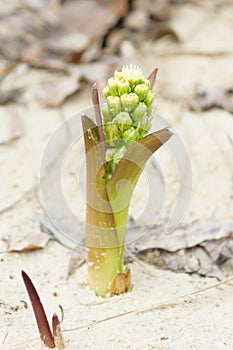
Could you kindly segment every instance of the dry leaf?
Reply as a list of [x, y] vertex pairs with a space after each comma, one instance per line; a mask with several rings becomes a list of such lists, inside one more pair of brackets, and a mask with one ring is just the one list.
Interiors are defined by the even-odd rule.
[[61, 26], [61, 30], [66, 33], [75, 32], [79, 32], [84, 33], [93, 40], [101, 39], [116, 22], [117, 22], [118, 18], [106, 7], [99, 5], [93, 0], [85, 1], [81, 0], [79, 1], [68, 1], [64, 3], [60, 10], [60, 18], [62, 22]]
[[[102, 40], [109, 30], [113, 26], [117, 23], [118, 19], [108, 7], [99, 5], [94, 1], [67, 1], [61, 4], [57, 1], [52, 1], [47, 2], [41, 1], [37, 2], [33, 1], [27, 1], [16, 9], [14, 7], [7, 13], [2, 12], [0, 31], [0, 52], [6, 59], [10, 59], [16, 61], [23, 61], [39, 65], [40, 61], [45, 67], [45, 62], [51, 61], [49, 68], [51, 68], [52, 63], [58, 60], [70, 63], [78, 63], [86, 49], [97, 42], [101, 45]], [[8, 30], [10, 24], [11, 31]]]
[[47, 244], [48, 242], [51, 238], [52, 237], [47, 234], [42, 232], [33, 234], [30, 234], [25, 236], [23, 235], [11, 236], [10, 240], [9, 241], [8, 251], [11, 252], [23, 252], [35, 250], [44, 248]]
[[59, 78], [55, 81], [51, 82], [46, 82], [41, 85], [40, 89], [37, 94], [36, 97], [41, 104], [47, 107], [57, 107], [61, 105], [67, 98], [76, 92], [80, 89], [80, 82], [78, 78], [79, 77], [62, 77], [64, 78]]
[[162, 227], [155, 228], [151, 230], [142, 238], [127, 247], [135, 253], [140, 259], [153, 264], [162, 269], [169, 269], [173, 271], [192, 273], [219, 278], [223, 278], [224, 274], [221, 268], [222, 263], [229, 259], [233, 253], [233, 222], [218, 223], [209, 221], [205, 223], [191, 225], [185, 228], [180, 228], [171, 235], [167, 235], [162, 233]]
[[117, 17], [124, 17], [127, 13], [129, 11], [130, 5], [130, 1], [128, 0], [111, 0], [113, 1], [105, 0], [98, 0], [96, 1], [99, 5], [100, 4], [103, 6], [107, 6], [110, 11], [114, 13]]
[[96, 63], [90, 64], [85, 64], [74, 66], [68, 68], [70, 76], [59, 78], [52, 82], [43, 82], [37, 92], [36, 95], [37, 100], [43, 105], [47, 107], [57, 107], [63, 104], [64, 101], [70, 96], [77, 92], [81, 87], [81, 81], [85, 80], [86, 81], [92, 84], [99, 81], [106, 79], [113, 65], [107, 62], [100, 62]]
[[73, 33], [64, 34], [59, 31], [57, 33], [47, 39], [43, 40], [43, 48], [45, 53], [45, 57], [54, 58], [70, 63], [79, 63], [82, 55], [88, 47], [90, 43], [90, 39], [86, 34], [77, 32]]

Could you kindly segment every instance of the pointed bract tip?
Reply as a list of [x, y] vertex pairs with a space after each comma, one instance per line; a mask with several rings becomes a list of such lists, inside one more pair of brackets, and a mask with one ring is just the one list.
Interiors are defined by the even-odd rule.
[[99, 92], [98, 90], [97, 83], [95, 82], [92, 87], [92, 101], [94, 106], [99, 105]]
[[151, 73], [148, 78], [148, 79], [150, 82], [151, 86], [151, 90], [153, 89], [156, 79], [158, 72], [158, 68], [155, 68]]
[[30, 280], [30, 278], [24, 270], [21, 270], [21, 275], [25, 283], [25, 280]]

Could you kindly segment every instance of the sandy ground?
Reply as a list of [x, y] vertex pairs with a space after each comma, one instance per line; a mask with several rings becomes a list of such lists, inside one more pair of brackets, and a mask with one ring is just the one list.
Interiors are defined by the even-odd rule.
[[[43, 210], [38, 200], [38, 174], [43, 151], [49, 137], [63, 120], [90, 105], [90, 98], [88, 88], [71, 98], [58, 110], [44, 109], [32, 98], [41, 79], [50, 79], [50, 74], [43, 72], [30, 71], [14, 83], [18, 86], [27, 86], [22, 103], [16, 106], [23, 128], [23, 137], [7, 145], [0, 146], [0, 159], [1, 165], [0, 180], [2, 185], [0, 191], [1, 235], [0, 248], [1, 252], [0, 339], [0, 349], [38, 349], [42, 346], [38, 340], [34, 317], [19, 272], [23, 268], [31, 277], [38, 289], [49, 317], [56, 311], [60, 316], [59, 304], [63, 306], [64, 316], [63, 327], [66, 349], [116, 350], [121, 349], [209, 349], [213, 350], [232, 349], [233, 344], [232, 321], [233, 314], [232, 283], [227, 284], [195, 295], [169, 302], [174, 298], [216, 284], [216, 279], [159, 270], [152, 266], [136, 261], [130, 265], [133, 278], [133, 290], [125, 295], [105, 300], [95, 297], [87, 285], [86, 264], [78, 269], [76, 273], [67, 280], [67, 267], [72, 251], [53, 240], [44, 249], [25, 253], [7, 253], [7, 240], [13, 240], [19, 235], [40, 232], [39, 222], [43, 216]], [[176, 45], [172, 46], [168, 40], [162, 40], [153, 45], [143, 45], [139, 52], [134, 51], [129, 42], [124, 44], [122, 49], [131, 53], [124, 63], [139, 63], [147, 74], [156, 65], [160, 70], [157, 89], [159, 113], [173, 125], [182, 137], [190, 155], [193, 171], [193, 185], [192, 200], [184, 222], [193, 223], [212, 219], [221, 222], [232, 218], [232, 146], [228, 138], [232, 137], [233, 125], [232, 115], [222, 110], [216, 109], [203, 113], [190, 112], [186, 103], [197, 83], [209, 88], [213, 86], [232, 87], [233, 24], [232, 19], [233, 7], [229, 5], [222, 8], [216, 13], [208, 12], [190, 5], [179, 7], [173, 21], [174, 27], [183, 40], [182, 49], [186, 54], [179, 53]], [[167, 170], [168, 197], [165, 210], [161, 219], [166, 216], [176, 192], [176, 185], [170, 169], [161, 159], [161, 167]], [[150, 307], [167, 301], [166, 304], [150, 309]], [[1, 108], [1, 115], [5, 113], [5, 109]]]

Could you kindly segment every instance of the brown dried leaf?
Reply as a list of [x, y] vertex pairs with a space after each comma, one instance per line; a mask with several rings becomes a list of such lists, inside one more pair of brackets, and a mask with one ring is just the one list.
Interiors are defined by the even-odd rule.
[[109, 7], [107, 8], [118, 17], [124, 17], [127, 13], [129, 11], [130, 3], [129, 5], [129, 0], [111, 0], [113, 1], [105, 0], [96, 0], [97, 3], [103, 6]]
[[90, 38], [86, 34], [77, 32], [64, 34], [59, 31], [58, 32], [44, 40], [43, 43], [44, 57], [58, 59], [62, 61], [75, 64], [75, 63], [79, 63], [82, 55], [88, 47], [90, 43]]
[[99, 63], [85, 64], [81, 64], [74, 67], [72, 64], [70, 67], [66, 66], [70, 76], [59, 78], [52, 82], [46, 82], [42, 83], [36, 95], [37, 100], [43, 105], [47, 107], [57, 107], [63, 104], [67, 98], [75, 93], [80, 90], [81, 86], [81, 81], [86, 81], [90, 83], [99, 82], [97, 81], [105, 80], [111, 70], [112, 70], [113, 64], [106, 62], [97, 62]]
[[12, 236], [9, 241], [8, 250], [10, 252], [25, 252], [39, 249], [43, 249], [47, 244], [51, 238], [52, 237], [42, 232], [41, 233], [31, 234], [24, 236], [22, 235]]
[[[57, 60], [70, 63], [78, 63], [86, 50], [97, 42], [100, 47], [103, 39], [109, 30], [117, 23], [118, 19], [108, 7], [97, 4], [94, 0], [86, 1], [82, 0], [78, 1], [67, 1], [62, 4], [52, 0], [48, 2], [40, 1], [41, 2], [29, 1], [7, 13], [3, 13], [1, 17], [0, 36], [0, 52], [5, 58], [18, 61], [22, 60], [31, 63], [47, 62], [51, 60], [53, 64]], [[11, 31], [8, 30], [10, 24]]]
[[39, 102], [43, 105], [47, 107], [57, 107], [61, 105], [68, 97], [77, 92], [80, 88], [80, 84], [79, 77], [62, 77], [64, 78], [60, 78], [53, 82], [46, 82], [41, 85], [40, 89], [37, 93], [36, 97]]
[[221, 269], [223, 263], [232, 257], [233, 251], [233, 221], [220, 224], [213, 222], [208, 222], [179, 229], [171, 235], [162, 234], [162, 226], [151, 230], [139, 240], [131, 245], [130, 249], [137, 252], [137, 256], [144, 261], [155, 265], [161, 269], [169, 269], [176, 272], [197, 273], [201, 275], [214, 277], [222, 279], [225, 275]]
[[[140, 239], [131, 244], [133, 248], [139, 251], [154, 248], [162, 249], [171, 252], [175, 252], [179, 250], [184, 249], [191, 248], [201, 244], [205, 241], [215, 240], [223, 238], [228, 237], [233, 230], [233, 221], [220, 222], [209, 220], [211, 221], [202, 222], [198, 224], [192, 224], [178, 227], [171, 235], [166, 233], [163, 225], [156, 226], [151, 228], [145, 227], [145, 233]], [[127, 232], [128, 237], [128, 241], [133, 241], [134, 236], [138, 237], [136, 233], [137, 227], [129, 228]], [[139, 228], [140, 231], [143, 228]]]
[[61, 30], [66, 33], [69, 32], [79, 32], [84, 33], [93, 40], [101, 39], [108, 31], [117, 21], [118, 19], [107, 7], [99, 5], [93, 0], [85, 1], [81, 0], [79, 1], [68, 1], [64, 3], [60, 10], [60, 17], [62, 21]]

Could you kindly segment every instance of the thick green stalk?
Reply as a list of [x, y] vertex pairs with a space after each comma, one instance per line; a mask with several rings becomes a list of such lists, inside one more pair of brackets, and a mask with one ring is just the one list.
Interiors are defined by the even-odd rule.
[[104, 179], [105, 174], [101, 146], [99, 138], [98, 128], [87, 116], [83, 116], [82, 120], [84, 133], [86, 155], [87, 179], [87, 197], [86, 220], [86, 235], [87, 257], [89, 280], [89, 284], [96, 294], [105, 297], [108, 292], [112, 282], [116, 275], [122, 271], [122, 265], [118, 239], [116, 230], [114, 217], [106, 189], [106, 183]]
[[121, 258], [120, 253], [118, 247], [112, 248], [107, 248], [87, 247], [88, 258], [87, 260], [88, 264], [89, 284], [91, 288], [95, 291], [96, 295], [104, 297], [108, 294], [111, 286], [111, 284], [114, 279], [122, 270], [122, 265], [120, 260]]

